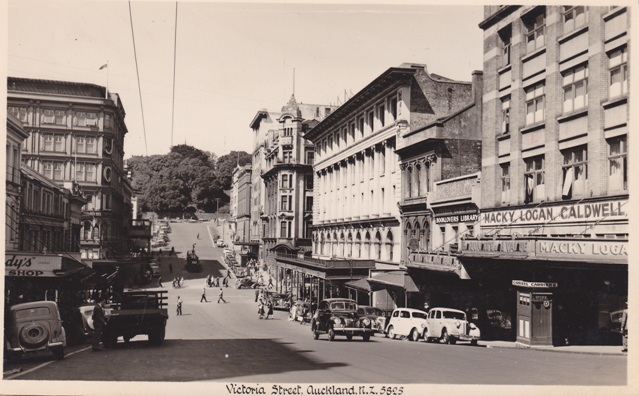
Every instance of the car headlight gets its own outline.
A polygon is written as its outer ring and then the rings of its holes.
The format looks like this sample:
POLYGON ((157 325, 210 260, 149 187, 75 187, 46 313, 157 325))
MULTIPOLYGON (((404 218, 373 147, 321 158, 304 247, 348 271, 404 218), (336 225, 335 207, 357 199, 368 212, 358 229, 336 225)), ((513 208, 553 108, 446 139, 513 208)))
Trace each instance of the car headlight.
POLYGON ((334 324, 339 325, 342 323, 341 319, 339 318, 334 318, 333 320, 334 324))
POLYGON ((369 318, 364 318, 362 321, 363 325, 366 326, 370 326, 371 322, 369 318))
POLYGON ((469 325, 470 329, 477 329, 477 326, 473 323, 471 322, 469 325))

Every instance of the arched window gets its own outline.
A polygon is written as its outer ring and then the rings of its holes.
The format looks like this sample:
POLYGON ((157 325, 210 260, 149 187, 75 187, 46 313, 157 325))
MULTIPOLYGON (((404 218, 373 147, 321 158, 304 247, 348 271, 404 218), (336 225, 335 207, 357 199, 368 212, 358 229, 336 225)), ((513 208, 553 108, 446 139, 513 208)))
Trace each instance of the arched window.
POLYGON ((421 245, 424 251, 430 251, 430 227, 429 223, 425 219, 424 224, 421 245))
POLYGON ((421 234, 421 229, 420 225, 416 220, 415 223, 414 229, 412 233, 411 238, 414 242, 413 241, 414 247, 415 245, 418 250, 422 250, 421 242, 420 238, 421 234))
POLYGON ((386 245, 387 257, 389 261, 393 261, 393 236, 391 231, 389 230, 386 236, 386 245))
POLYGON ((350 231, 347 236, 346 245, 345 257, 352 257, 353 255, 353 239, 352 234, 350 231))
POLYGON ((361 256, 361 237, 360 232, 357 232, 355 240, 355 249, 356 257, 360 258, 361 256))
POLYGON ((338 249, 339 243, 338 238, 336 232, 333 232, 332 239, 332 245, 331 252, 331 256, 336 256, 338 253, 338 249))
POLYGON ((376 258, 379 260, 381 260, 382 256, 382 246, 381 235, 379 231, 378 231, 375 236, 375 244, 374 248, 376 251, 376 258))
POLYGON ((98 240, 100 236, 99 229, 99 228, 97 225, 93 227, 92 238, 94 240, 98 240))
POLYGON ((83 224, 83 240, 87 240, 91 239, 92 227, 92 226, 91 222, 87 221, 86 220, 83 224))
POLYGON ((370 233, 367 231, 364 238, 364 248, 365 258, 370 258, 371 256, 371 249, 370 251, 371 244, 371 240, 370 233))
POLYGON ((339 242, 339 246, 338 253, 340 257, 344 257, 345 247, 345 237, 343 231, 340 235, 339 242))
POLYGON ((325 245, 325 241, 324 234, 320 234, 320 254, 324 255, 325 245))

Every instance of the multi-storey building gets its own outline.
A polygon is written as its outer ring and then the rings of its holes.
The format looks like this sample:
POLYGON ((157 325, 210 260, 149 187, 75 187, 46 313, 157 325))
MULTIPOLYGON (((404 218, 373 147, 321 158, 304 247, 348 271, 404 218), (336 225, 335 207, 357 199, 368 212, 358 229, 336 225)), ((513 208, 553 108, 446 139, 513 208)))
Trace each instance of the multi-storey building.
POLYGON ((125 113, 119 95, 109 92, 103 87, 91 84, 18 78, 10 77, 8 81, 8 111, 20 120, 29 136, 22 145, 23 163, 40 174, 52 180, 60 187, 73 181, 80 185, 88 200, 82 212, 81 258, 95 259, 126 254, 128 229, 131 222, 131 187, 123 168, 124 140, 127 129, 124 121, 125 113))
POLYGON ((606 341, 610 335, 610 313, 625 307, 628 288, 628 205, 627 162, 628 148, 629 10, 623 7, 549 6, 487 6, 480 26, 484 32, 484 85, 483 102, 481 208, 478 235, 464 237, 461 246, 463 264, 471 278, 481 285, 478 306, 486 308, 489 299, 493 307, 512 316, 512 337, 524 344, 592 343, 606 341))
POLYGON ((18 250, 19 246, 20 230, 19 226, 21 218, 21 146, 23 141, 27 139, 28 135, 24 130, 20 121, 14 116, 8 113, 6 125, 7 126, 6 135, 6 179, 5 226, 5 250, 18 250))
POLYGON ((250 227, 251 205, 251 186, 252 174, 251 165, 244 165, 246 166, 236 168, 233 175, 234 183, 233 187, 235 198, 235 211, 233 217, 236 223, 236 230, 235 241, 240 242, 250 242, 250 227))
POLYGON ((260 255, 265 258, 272 258, 271 252, 278 249, 290 253, 295 252, 302 248, 310 248, 310 228, 312 224, 313 183, 312 166, 314 159, 314 146, 303 138, 306 132, 320 119, 326 116, 332 110, 331 106, 297 103, 293 94, 288 103, 278 112, 260 110, 250 125, 255 133, 255 147, 252 168, 252 185, 251 195, 253 212, 251 214, 251 240, 255 238, 256 232, 255 223, 259 219, 261 227, 259 235, 262 244, 260 255))

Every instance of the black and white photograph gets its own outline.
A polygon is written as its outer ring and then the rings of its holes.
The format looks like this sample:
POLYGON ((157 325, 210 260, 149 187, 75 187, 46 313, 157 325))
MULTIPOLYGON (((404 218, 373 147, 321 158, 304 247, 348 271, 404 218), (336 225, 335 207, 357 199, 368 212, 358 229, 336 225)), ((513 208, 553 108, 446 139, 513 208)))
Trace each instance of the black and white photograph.
POLYGON ((3 367, 0 395, 151 395, 396 396, 460 394, 638 395, 639 384, 627 329, 636 323, 637 281, 628 256, 637 257, 629 238, 632 218, 629 131, 633 126, 630 67, 637 2, 565 4, 405 1, 244 1, 7 0, 3 6, 6 88, 2 110, 6 120, 3 310, 3 367))

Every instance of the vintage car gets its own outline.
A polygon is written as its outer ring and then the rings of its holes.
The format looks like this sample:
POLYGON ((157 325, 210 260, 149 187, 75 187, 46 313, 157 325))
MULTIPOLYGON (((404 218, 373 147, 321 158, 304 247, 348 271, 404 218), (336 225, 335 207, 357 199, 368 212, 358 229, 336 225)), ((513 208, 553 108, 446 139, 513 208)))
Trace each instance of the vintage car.
POLYGON ((385 329, 386 317, 384 311, 379 308, 370 306, 365 306, 359 305, 357 310, 357 314, 361 317, 366 317, 370 319, 372 323, 372 328, 378 333, 384 333, 385 329))
POLYGON ((427 326, 427 319, 428 315, 425 311, 409 308, 397 308, 392 313, 385 331, 386 335, 394 340, 397 336, 406 337, 410 340, 417 341, 422 337, 427 326))
POLYGON ((273 302, 273 309, 279 310, 283 310, 288 311, 291 307, 291 302, 290 295, 282 293, 272 292, 267 292, 266 298, 273 302))
POLYGON ((257 283, 250 279, 251 278, 244 277, 243 278, 239 278, 236 282, 236 287, 237 289, 248 288, 253 288, 253 289, 257 287, 257 283))
POLYGON ((227 245, 222 239, 218 239, 216 243, 217 247, 219 247, 223 248, 227 247, 227 245))
POLYGON ((5 325, 5 356, 10 360, 18 358, 23 354, 47 350, 51 351, 56 359, 63 359, 66 342, 66 336, 57 304, 52 301, 38 301, 13 305, 9 309, 5 325))
POLYGON ((318 339, 321 333, 327 333, 329 341, 333 341, 336 335, 344 335, 349 341, 354 336, 361 336, 364 341, 368 341, 375 332, 372 326, 372 320, 366 317, 360 317, 357 313, 357 304, 353 299, 337 298, 330 298, 321 301, 311 321, 311 329, 314 339, 318 339))
POLYGON ((289 320, 298 321, 303 323, 308 322, 310 323, 312 315, 311 305, 308 301, 298 300, 292 304, 289 313, 289 320))
POLYGON ((428 314, 427 325, 423 332, 423 338, 427 341, 438 340, 446 344, 455 344, 457 340, 470 341, 471 345, 476 345, 481 336, 479 328, 474 324, 468 322, 465 312, 459 310, 447 308, 432 308, 428 314))

